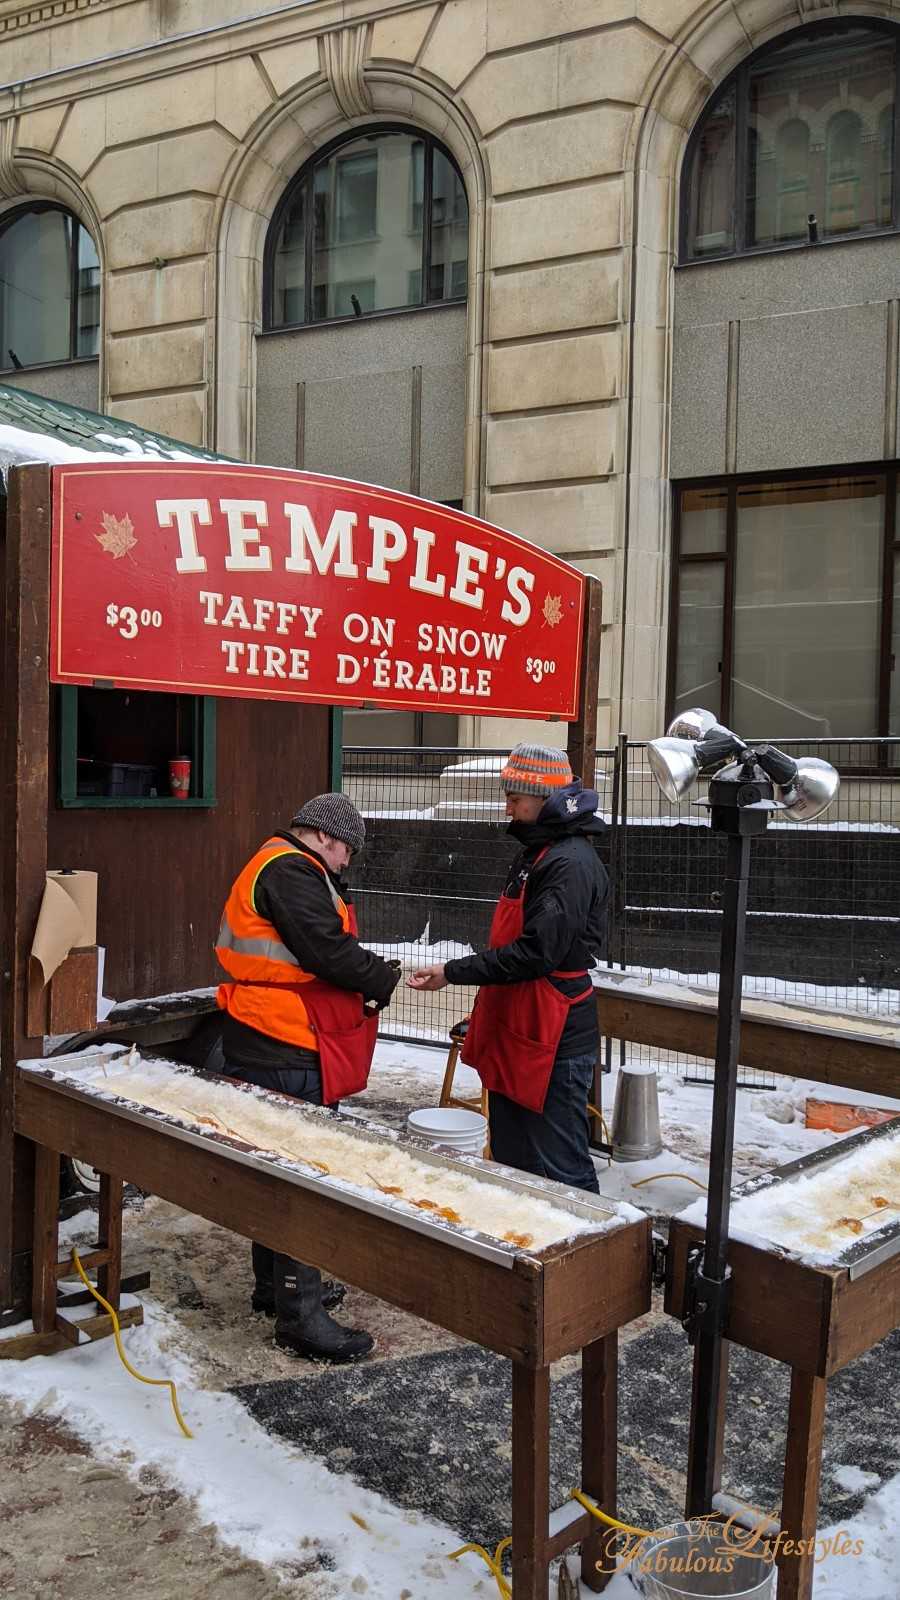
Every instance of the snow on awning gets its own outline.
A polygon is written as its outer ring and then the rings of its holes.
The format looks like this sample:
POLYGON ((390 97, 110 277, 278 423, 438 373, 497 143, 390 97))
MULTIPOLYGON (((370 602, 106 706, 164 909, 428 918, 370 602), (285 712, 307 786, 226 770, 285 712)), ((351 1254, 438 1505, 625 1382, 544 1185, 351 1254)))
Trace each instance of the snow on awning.
POLYGON ((226 461, 232 459, 152 432, 130 422, 43 397, 10 385, 0 385, 0 468, 5 486, 7 472, 11 466, 37 462, 64 464, 94 460, 117 461, 226 461))

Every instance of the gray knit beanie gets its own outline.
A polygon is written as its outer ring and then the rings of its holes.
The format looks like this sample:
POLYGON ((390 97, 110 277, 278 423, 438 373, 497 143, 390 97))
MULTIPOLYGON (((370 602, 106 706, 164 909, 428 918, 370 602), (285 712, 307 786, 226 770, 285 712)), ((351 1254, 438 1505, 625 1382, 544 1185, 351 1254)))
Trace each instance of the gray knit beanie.
POLYGON ((365 842, 365 824, 362 815, 344 794, 331 792, 315 796, 304 804, 291 820, 290 827, 322 832, 347 844, 353 852, 360 850, 365 842))
POLYGON ((573 782, 573 774, 566 752, 558 749, 535 744, 521 743, 514 747, 500 775, 501 788, 508 794, 514 793, 548 797, 573 782))

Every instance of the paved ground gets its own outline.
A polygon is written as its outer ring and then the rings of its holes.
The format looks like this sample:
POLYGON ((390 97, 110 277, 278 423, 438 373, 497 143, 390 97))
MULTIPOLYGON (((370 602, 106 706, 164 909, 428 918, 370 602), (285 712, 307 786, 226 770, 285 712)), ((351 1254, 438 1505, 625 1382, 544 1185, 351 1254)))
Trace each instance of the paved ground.
MULTIPOLYGON (((355 1369, 324 1370, 275 1350, 268 1322, 249 1313, 250 1274, 247 1243, 152 1196, 129 1208, 125 1229, 127 1269, 150 1268, 153 1297, 175 1318, 178 1345, 189 1353, 202 1387, 235 1392, 254 1416, 273 1432, 409 1509, 438 1517, 471 1537, 494 1544, 509 1528, 509 1372, 506 1362, 355 1291, 349 1292, 343 1319, 377 1334, 377 1358, 355 1369)), ((125 1588, 147 1600, 183 1594, 220 1600, 295 1600, 330 1595, 326 1559, 317 1550, 279 1576, 223 1547, 179 1493, 145 1472, 137 1483, 112 1466, 99 1465, 53 1413, 52 1389, 44 1413, 28 1419, 0 1401, 0 1595, 83 1600, 125 1588)), ((620 1512, 640 1526, 657 1526, 678 1516, 682 1499, 691 1360, 684 1337, 656 1303, 653 1313, 627 1329, 622 1338, 620 1512)), ((883 1480, 900 1470, 896 1384, 899 1335, 839 1375, 830 1388, 821 1523, 839 1522, 858 1509, 862 1496, 841 1489, 831 1470, 855 1465, 883 1480)), ((767 1510, 777 1505, 787 1400, 787 1373, 774 1364, 737 1350, 733 1362, 726 1487, 767 1510)), ((562 1499, 577 1478, 579 1379, 574 1358, 553 1369, 553 1498, 562 1499)), ((434 1095, 399 1068, 380 1074, 366 1101, 370 1114, 399 1125, 410 1106, 434 1095)), ((695 1153, 696 1132, 685 1128, 683 1156, 695 1153)))

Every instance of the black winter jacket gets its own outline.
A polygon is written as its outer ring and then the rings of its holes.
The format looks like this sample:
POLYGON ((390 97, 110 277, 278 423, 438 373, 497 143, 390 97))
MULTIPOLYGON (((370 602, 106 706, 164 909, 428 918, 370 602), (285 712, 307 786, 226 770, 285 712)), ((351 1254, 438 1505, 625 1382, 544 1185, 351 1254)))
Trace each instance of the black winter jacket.
MULTIPOLYGON (((523 846, 510 868, 504 893, 513 897, 524 892, 524 923, 522 935, 511 944, 450 961, 444 967, 448 983, 474 985, 521 982, 548 976, 555 971, 578 971, 590 968, 605 949, 609 879, 591 841, 606 832, 606 824, 594 815, 599 797, 576 781, 547 801, 535 824, 511 823, 507 831, 523 846), (536 857, 546 849, 536 866, 536 857)), ((557 1053, 561 1057, 585 1054, 596 1048, 599 1037, 593 995, 572 1008, 557 1053)), ((562 994, 575 995, 585 988, 585 979, 550 979, 562 994)))
MULTIPOLYGON (((360 992, 364 999, 386 1004, 398 982, 399 972, 342 930, 324 875, 300 854, 300 849, 320 860, 338 894, 349 905, 353 899, 345 882, 328 868, 316 851, 285 830, 273 835, 294 846, 298 853, 276 857, 264 867, 256 882, 255 903, 260 915, 270 921, 303 970, 342 989, 360 992)), ((234 1066, 264 1070, 285 1068, 297 1059, 297 1047, 264 1035, 225 1014, 223 1025, 223 1049, 227 1061, 234 1066)))

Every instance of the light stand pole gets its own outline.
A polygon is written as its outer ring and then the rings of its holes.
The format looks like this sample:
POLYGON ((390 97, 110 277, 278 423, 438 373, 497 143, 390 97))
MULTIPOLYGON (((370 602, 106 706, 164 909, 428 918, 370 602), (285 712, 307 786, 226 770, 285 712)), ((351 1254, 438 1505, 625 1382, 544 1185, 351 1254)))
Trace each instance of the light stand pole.
POLYGON ((751 839, 765 830, 774 801, 774 788, 749 754, 710 781, 711 829, 727 835, 727 843, 707 1213, 705 1241, 689 1253, 688 1312, 684 1324, 694 1349, 692 1425, 689 1449, 686 1513, 689 1518, 708 1514, 720 1485, 727 1377, 728 1346, 724 1336, 731 1276, 727 1261, 746 917, 751 839))
POLYGON ((720 1485, 727 1379, 728 1342, 725 1337, 731 1276, 727 1261, 750 847, 753 837, 764 832, 772 812, 805 824, 820 816, 838 793, 839 775, 830 764, 812 756, 795 760, 767 742, 751 748, 702 707, 679 713, 664 736, 647 744, 648 761, 659 787, 673 805, 683 800, 700 776, 709 775, 710 829, 727 837, 709 1180, 705 1239, 688 1251, 683 1325, 695 1350, 686 1507, 688 1518, 708 1516, 720 1485))

